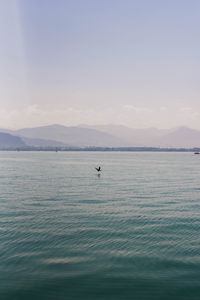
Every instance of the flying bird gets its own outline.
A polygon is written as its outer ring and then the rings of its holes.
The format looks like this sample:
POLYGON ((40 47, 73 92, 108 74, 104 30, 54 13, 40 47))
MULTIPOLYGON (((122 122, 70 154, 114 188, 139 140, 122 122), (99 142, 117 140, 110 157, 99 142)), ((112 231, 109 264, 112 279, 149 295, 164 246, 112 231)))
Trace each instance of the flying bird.
POLYGON ((95 166, 95 168, 97 171, 98 172, 102 171, 101 170, 101 168, 100 165, 97 169, 95 166))

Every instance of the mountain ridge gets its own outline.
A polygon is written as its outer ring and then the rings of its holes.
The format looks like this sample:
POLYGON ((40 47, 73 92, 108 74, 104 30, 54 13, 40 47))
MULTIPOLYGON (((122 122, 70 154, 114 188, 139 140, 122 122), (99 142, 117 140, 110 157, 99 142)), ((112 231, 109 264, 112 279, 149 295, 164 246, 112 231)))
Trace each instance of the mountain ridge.
POLYGON ((22 147, 26 146, 25 142, 19 137, 11 134, 10 133, 0 132, 0 149, 9 148, 22 147))
POLYGON ((194 129, 184 126, 169 129, 147 128, 132 128, 121 125, 107 124, 109 125, 91 125, 83 124, 76 126, 68 126, 57 124, 52 124, 52 125, 24 128, 15 130, 3 129, 4 133, 10 134, 21 139, 21 142, 27 146, 44 147, 112 147, 161 147, 178 148, 182 147, 185 148, 200 147, 200 130, 194 129))

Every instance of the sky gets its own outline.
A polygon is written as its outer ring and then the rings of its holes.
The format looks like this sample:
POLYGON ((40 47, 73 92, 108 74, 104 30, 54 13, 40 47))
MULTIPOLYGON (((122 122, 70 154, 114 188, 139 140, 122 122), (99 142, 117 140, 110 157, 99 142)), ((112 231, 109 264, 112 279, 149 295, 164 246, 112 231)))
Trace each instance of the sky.
POLYGON ((0 128, 13 128, 32 127, 53 124, 62 124, 68 126, 75 126, 81 124, 121 124, 135 128, 144 128, 148 127, 167 128, 182 126, 200 129, 200 0, 62 0, 0 0, 0 128))

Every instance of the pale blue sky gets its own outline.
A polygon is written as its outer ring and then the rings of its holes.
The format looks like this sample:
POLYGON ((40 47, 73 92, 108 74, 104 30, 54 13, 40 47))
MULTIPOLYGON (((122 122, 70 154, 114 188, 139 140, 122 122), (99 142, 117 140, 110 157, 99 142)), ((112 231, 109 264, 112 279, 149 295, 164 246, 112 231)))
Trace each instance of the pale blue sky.
POLYGON ((95 124, 104 124, 109 123, 122 124, 134 127, 152 127, 167 128, 175 126, 185 125, 195 128, 200 128, 200 0, 56 0, 0 0, 0 127, 19 127, 43 125, 53 123, 61 123, 67 125, 74 125, 82 123, 95 124))

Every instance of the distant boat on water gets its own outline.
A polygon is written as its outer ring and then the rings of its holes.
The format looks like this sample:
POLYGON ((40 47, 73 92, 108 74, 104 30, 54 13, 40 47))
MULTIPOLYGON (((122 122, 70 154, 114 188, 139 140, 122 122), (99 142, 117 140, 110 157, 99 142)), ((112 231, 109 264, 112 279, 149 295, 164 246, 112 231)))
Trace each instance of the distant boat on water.
POLYGON ((194 152, 194 154, 200 154, 200 152, 194 152))

